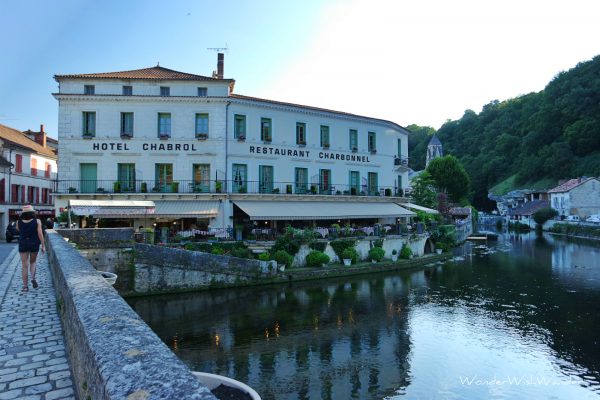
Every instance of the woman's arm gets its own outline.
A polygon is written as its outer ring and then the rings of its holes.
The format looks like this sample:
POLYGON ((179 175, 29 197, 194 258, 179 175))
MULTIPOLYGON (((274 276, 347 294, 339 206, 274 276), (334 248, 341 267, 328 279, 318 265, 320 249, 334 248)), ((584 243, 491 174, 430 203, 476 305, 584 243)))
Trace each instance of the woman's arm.
POLYGON ((37 231, 38 237, 40 241, 41 245, 41 250, 43 254, 45 252, 45 248, 44 237, 43 235, 41 222, 38 218, 37 220, 37 231))

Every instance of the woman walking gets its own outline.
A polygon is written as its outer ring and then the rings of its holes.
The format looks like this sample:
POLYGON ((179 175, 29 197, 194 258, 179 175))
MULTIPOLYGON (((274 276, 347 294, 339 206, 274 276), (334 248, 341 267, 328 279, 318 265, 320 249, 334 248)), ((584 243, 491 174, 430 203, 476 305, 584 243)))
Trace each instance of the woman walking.
POLYGON ((36 218, 35 211, 31 205, 24 205, 22 212, 17 224, 17 228, 19 232, 19 250, 22 266, 22 275, 23 285, 22 292, 28 292, 28 272, 30 276, 33 288, 37 288, 38 284, 36 280, 36 262, 39 249, 41 244, 42 253, 45 253, 45 247, 41 221, 36 218))

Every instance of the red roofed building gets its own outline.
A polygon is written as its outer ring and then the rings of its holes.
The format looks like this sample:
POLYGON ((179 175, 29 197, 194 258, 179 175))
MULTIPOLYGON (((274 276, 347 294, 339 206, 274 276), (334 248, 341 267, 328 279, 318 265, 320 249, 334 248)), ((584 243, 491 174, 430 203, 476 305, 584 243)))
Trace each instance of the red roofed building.
POLYGON ((550 198, 550 206, 558 211, 560 216, 578 215, 582 220, 591 214, 600 214, 600 180, 594 177, 588 178, 583 177, 569 180, 548 191, 550 198))

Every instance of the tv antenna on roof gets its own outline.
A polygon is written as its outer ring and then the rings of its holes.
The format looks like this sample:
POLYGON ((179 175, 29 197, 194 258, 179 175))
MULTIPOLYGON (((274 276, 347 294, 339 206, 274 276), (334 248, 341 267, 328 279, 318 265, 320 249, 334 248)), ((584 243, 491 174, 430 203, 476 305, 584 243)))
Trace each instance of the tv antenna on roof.
POLYGON ((227 44, 225 44, 225 47, 215 47, 207 48, 207 50, 211 50, 219 52, 223 51, 227 52, 228 50, 227 44))

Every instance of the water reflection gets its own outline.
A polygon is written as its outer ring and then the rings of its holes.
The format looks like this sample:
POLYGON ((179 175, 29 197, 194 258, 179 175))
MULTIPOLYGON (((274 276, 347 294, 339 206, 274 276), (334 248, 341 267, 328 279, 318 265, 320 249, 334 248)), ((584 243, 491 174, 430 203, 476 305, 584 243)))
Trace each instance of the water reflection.
POLYGON ((227 375, 248 383, 266 399, 496 398, 593 398, 600 392, 600 357, 597 353, 600 322, 596 315, 600 298, 598 248, 586 244, 530 235, 506 237, 491 249, 483 250, 467 246, 457 261, 422 271, 309 282, 287 286, 229 290, 130 300, 131 305, 191 369, 227 375))

